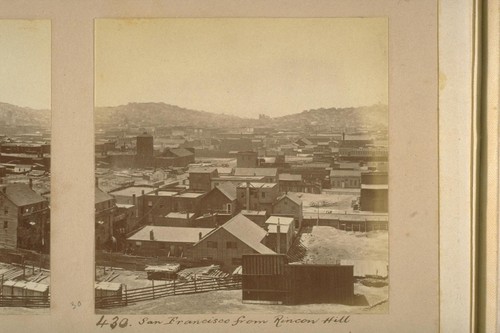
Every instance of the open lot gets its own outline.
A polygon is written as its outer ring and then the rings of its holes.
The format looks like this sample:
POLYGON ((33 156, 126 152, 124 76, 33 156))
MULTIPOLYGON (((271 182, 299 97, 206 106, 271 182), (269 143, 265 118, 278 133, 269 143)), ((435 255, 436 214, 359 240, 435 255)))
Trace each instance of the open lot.
POLYGON ((319 209, 319 213, 352 213, 353 209, 351 205, 353 200, 359 197, 359 190, 343 190, 338 191, 324 191, 320 194, 304 193, 293 193, 302 200, 304 213, 317 213, 319 209))
MULTIPOLYGON (((242 303, 241 298, 241 290, 233 290, 231 291, 213 291, 199 294, 172 296, 146 302, 143 302, 121 308, 109 309, 98 309, 95 313, 102 314, 209 314, 221 313, 225 314, 254 313, 266 314, 287 313, 293 314, 306 313, 314 314, 333 313, 337 314, 346 313, 376 313, 385 312, 385 307, 365 305, 351 306, 336 304, 316 304, 296 305, 292 306, 288 305, 267 305, 242 303)), ((365 301, 365 297, 371 305, 382 301, 387 298, 388 288, 368 288, 359 284, 355 284, 355 293, 363 293, 363 297, 360 303, 365 301)))
POLYGON ((339 230, 335 228, 327 226, 313 226, 311 232, 301 234, 301 243, 308 249, 303 261, 308 263, 327 264, 335 264, 337 260, 374 260, 379 261, 383 260, 388 261, 388 231, 372 231, 365 233, 339 230))

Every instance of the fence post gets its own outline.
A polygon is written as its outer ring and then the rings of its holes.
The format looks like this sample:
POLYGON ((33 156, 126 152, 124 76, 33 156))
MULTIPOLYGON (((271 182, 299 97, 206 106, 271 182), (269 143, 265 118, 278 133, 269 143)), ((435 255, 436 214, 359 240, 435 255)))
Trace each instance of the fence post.
POLYGON ((153 278, 152 283, 152 291, 153 301, 155 298, 155 292, 154 287, 155 289, 154 280, 153 278))
POLYGON ((175 288, 176 290, 176 281, 174 278, 173 283, 173 294, 174 296, 176 292, 175 288))
POLYGON ((197 291, 197 286, 196 279, 197 281, 197 276, 198 275, 194 274, 194 280, 195 294, 197 291))
POLYGON ((24 255, 22 255, 22 259, 20 260, 22 260, 23 274, 23 279, 25 279, 25 266, 24 255))
POLYGON ((124 284, 124 288, 125 300, 125 306, 129 305, 128 304, 127 291, 127 286, 128 285, 124 284))

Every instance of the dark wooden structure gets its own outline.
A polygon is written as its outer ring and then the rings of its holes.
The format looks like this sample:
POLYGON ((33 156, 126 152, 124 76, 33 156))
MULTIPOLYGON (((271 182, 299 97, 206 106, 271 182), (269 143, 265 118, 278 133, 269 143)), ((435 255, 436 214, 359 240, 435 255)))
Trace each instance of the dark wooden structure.
POLYGON ((282 304, 288 300, 290 287, 289 279, 286 278, 286 273, 288 261, 286 255, 246 255, 242 256, 242 298, 243 302, 250 301, 256 303, 282 304))
POLYGON ((288 264, 290 284, 291 282, 290 293, 290 302, 294 304, 334 303, 344 304, 349 305, 353 303, 354 295, 354 273, 352 265, 331 265, 301 264, 288 264))
POLYGON ((243 255, 242 260, 242 298, 243 302, 271 304, 304 304, 333 303, 351 305, 354 299, 354 273, 352 265, 323 265, 294 263, 289 264, 286 255, 274 254, 267 255, 243 255))

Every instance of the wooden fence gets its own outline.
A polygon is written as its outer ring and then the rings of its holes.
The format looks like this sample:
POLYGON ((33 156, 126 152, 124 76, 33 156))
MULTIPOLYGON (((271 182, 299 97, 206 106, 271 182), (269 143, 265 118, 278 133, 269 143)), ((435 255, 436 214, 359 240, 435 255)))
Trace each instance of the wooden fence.
POLYGON ((212 264, 219 265, 223 263, 212 260, 195 260, 177 257, 168 257, 164 256, 158 257, 150 257, 127 255, 120 253, 112 253, 100 251, 96 251, 95 262, 96 266, 113 267, 123 268, 127 270, 142 271, 148 266, 164 265, 170 263, 179 263, 184 267, 191 267, 208 266, 212 264))
POLYGON ((39 308, 50 308, 50 296, 14 296, 0 295, 0 307, 16 307, 39 308))
POLYGON ((217 290, 228 290, 241 289, 241 276, 230 276, 230 277, 214 279, 202 279, 186 281, 168 281, 164 284, 141 288, 128 290, 124 289, 121 295, 111 296, 96 296, 95 301, 96 308, 109 308, 127 306, 142 301, 152 300, 169 296, 199 293, 217 290))

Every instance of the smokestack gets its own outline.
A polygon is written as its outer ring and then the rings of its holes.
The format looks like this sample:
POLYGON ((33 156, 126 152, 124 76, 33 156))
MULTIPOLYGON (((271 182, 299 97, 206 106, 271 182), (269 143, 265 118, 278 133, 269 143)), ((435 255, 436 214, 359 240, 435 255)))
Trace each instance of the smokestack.
POLYGON ((281 250, 280 235, 280 220, 278 217, 277 232, 277 254, 280 254, 281 250))
POLYGON ((199 232, 199 240, 201 240, 202 236, 202 232, 199 232))
POLYGON ((137 201, 136 196, 134 193, 132 196, 132 200, 134 207, 135 213, 135 217, 138 218, 138 212, 137 201))
POLYGON ((249 210, 250 210, 250 183, 248 180, 246 183, 246 209, 249 210))
POLYGON ((151 241, 155 240, 154 237, 154 231, 152 228, 150 231, 150 240, 153 240, 151 241))

